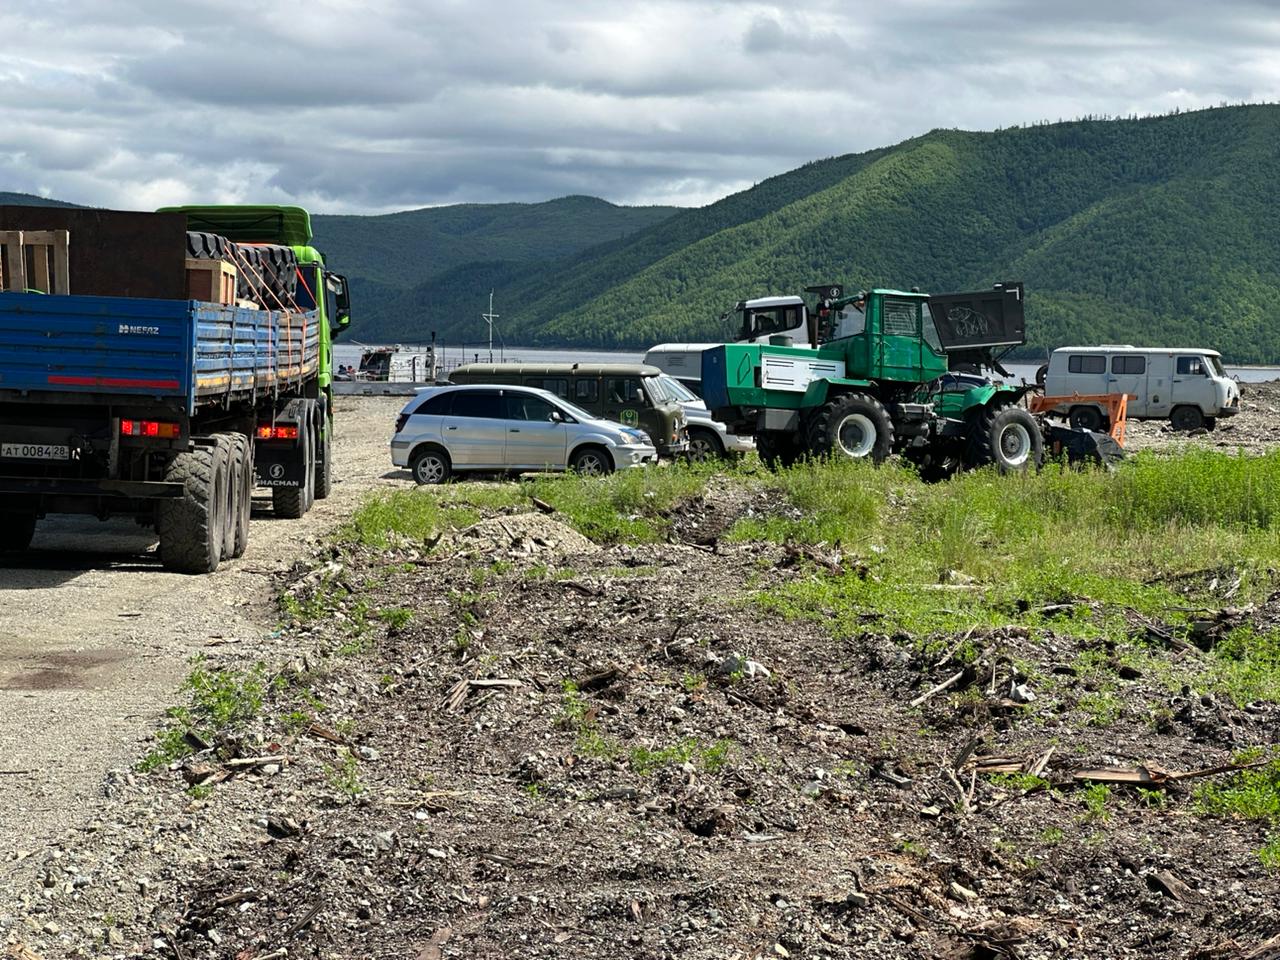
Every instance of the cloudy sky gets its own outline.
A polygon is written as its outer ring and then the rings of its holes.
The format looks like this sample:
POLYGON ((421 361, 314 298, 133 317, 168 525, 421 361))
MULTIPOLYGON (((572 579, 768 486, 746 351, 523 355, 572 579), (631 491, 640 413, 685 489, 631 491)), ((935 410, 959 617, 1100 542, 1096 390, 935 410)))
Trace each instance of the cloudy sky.
POLYGON ((43 194, 92 205, 141 209, 186 201, 290 201, 320 212, 378 212, 452 202, 532 201, 581 192, 621 203, 701 205, 810 160, 886 145, 941 126, 980 129, 1093 114, 1146 114, 1244 101, 1280 100, 1280 1, 1080 0, 1069 4, 1035 0, 795 1, 787 6, 746 2, 545 0, 313 0, 303 4, 247 0, 0 0, 0 189, 43 194))

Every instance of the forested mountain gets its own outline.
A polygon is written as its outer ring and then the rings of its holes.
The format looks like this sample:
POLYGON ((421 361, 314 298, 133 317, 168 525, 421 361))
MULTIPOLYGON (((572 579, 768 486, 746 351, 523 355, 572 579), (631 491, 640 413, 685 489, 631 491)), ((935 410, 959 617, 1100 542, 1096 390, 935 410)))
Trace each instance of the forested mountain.
POLYGON ((498 278, 511 275, 518 265, 538 271, 588 248, 619 239, 672 216, 676 207, 620 207, 593 197, 571 196, 541 203, 465 204, 422 209, 379 216, 312 216, 315 245, 325 252, 327 261, 350 277, 361 320, 361 338, 396 335, 397 330, 417 330, 423 323, 434 322, 417 302, 398 303, 405 291, 460 268, 473 278, 472 289, 483 288, 485 303, 468 302, 465 314, 473 319, 487 304, 488 291, 498 278))
POLYGON ((1193 343, 1215 346, 1236 362, 1277 362, 1280 350, 1280 107, 1259 105, 1216 109, 1140 120, 1088 120, 980 133, 940 130, 889 148, 816 162, 701 209, 684 211, 630 237, 585 251, 557 266, 466 263, 410 290, 386 312, 364 316, 361 336, 411 340, 430 327, 454 338, 479 339, 482 328, 478 316, 493 285, 508 343, 640 348, 662 340, 720 337, 719 315, 738 299, 768 293, 793 293, 813 282, 842 281, 848 286, 889 285, 940 291, 974 288, 1005 279, 1022 279, 1028 289, 1028 329, 1033 349, 1073 342, 1193 343))

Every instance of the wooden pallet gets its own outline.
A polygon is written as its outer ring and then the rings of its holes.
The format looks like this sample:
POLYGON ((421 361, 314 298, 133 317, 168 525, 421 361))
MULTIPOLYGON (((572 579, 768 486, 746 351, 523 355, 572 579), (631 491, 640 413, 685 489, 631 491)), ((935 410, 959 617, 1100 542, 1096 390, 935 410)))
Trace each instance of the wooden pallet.
POLYGON ((187 295, 189 299, 206 302, 228 305, 236 304, 237 269, 234 265, 218 260, 189 259, 186 262, 187 295))
POLYGON ((20 230, 7 230, 0 233, 0 288, 10 292, 33 290, 61 295, 69 295, 69 230, 28 231, 20 230))

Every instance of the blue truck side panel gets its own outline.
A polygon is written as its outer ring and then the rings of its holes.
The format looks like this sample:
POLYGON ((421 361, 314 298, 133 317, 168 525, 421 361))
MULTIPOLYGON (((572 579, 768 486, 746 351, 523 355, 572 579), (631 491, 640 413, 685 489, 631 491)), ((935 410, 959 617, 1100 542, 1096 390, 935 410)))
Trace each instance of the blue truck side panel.
POLYGON ((0 293, 0 391, 20 391, 32 399, 49 392, 179 400, 190 415, 202 404, 242 398, 272 388, 286 389, 309 380, 318 370, 319 333, 314 314, 285 314, 189 301, 0 293))

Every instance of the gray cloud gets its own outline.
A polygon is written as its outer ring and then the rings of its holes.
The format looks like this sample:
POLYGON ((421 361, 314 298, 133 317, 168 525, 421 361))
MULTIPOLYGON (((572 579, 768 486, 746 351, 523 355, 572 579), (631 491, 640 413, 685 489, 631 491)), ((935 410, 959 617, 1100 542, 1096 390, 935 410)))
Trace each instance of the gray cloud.
POLYGON ((1212 16, 1190 0, 1045 4, 1029 0, 901 0, 893 4, 808 0, 789 5, 723 0, 649 0, 645 2, 324 0, 304 10, 252 0, 224 0, 216 9, 183 0, 9 0, 0 16, 0 188, 44 193, 84 203, 139 208, 192 200, 297 201, 324 212, 371 212, 458 201, 538 200, 569 193, 591 193, 616 202, 701 204, 816 158, 869 149, 942 127, 983 129, 1090 114, 1155 113, 1245 100, 1280 99, 1280 16, 1270 2, 1229 0, 1214 5, 1212 16))

